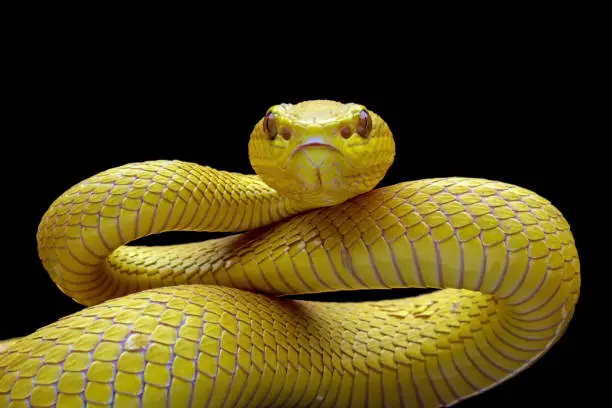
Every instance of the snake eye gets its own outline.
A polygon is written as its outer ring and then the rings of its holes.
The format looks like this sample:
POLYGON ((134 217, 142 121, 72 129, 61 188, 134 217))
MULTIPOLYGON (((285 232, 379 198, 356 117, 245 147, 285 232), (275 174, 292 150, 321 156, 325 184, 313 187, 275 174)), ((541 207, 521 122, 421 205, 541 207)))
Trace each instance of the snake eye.
POLYGON ((370 135, 372 128, 372 120, 370 114, 365 110, 360 111, 360 116, 356 131, 362 138, 366 138, 370 135))
POLYGON ((275 139, 278 133, 278 129, 276 120, 274 115, 272 112, 268 112, 265 117, 263 123, 263 127, 264 131, 268 136, 271 139, 275 139))

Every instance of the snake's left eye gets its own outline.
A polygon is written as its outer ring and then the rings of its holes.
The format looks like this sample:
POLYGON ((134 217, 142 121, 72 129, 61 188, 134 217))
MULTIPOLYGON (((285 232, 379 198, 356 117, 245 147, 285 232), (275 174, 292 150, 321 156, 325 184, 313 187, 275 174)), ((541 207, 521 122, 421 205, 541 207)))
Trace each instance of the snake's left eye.
POLYGON ((263 127, 264 131, 270 139, 275 139, 278 133, 278 128, 276 119, 273 112, 268 112, 265 117, 263 123, 263 127))
POLYGON ((356 133, 358 133, 361 137, 366 138, 370 135, 372 128, 372 120, 370 114, 365 110, 360 111, 360 116, 358 124, 356 128, 356 133))

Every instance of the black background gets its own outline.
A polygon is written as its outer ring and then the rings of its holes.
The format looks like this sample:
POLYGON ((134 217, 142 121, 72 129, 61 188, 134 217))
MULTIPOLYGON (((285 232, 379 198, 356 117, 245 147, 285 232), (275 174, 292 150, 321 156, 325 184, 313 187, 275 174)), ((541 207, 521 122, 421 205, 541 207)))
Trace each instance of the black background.
MULTIPOLYGON (((462 42, 435 47, 375 54, 357 46, 354 55, 334 58, 307 54, 287 55, 263 42, 245 54, 235 48, 221 54, 211 42, 180 47, 175 43, 105 40, 74 42, 49 40, 41 36, 25 53, 13 83, 19 89, 11 104, 19 125, 5 136, 5 181, 9 187, 3 198, 5 209, 3 265, 0 308, 3 312, 0 338, 24 335, 62 316, 82 309, 55 288, 38 260, 35 237, 37 225, 48 205, 70 186, 104 169, 130 162, 158 159, 182 159, 230 171, 251 172, 247 151, 248 138, 254 124, 272 104, 322 98, 361 103, 380 114, 389 124, 397 140, 396 160, 381 186, 418 178, 455 175, 496 179, 530 188, 549 199, 563 212, 573 229, 583 266, 583 293, 574 319, 562 340, 534 366, 508 382, 460 405, 464 406, 505 405, 535 406, 544 400, 551 406, 566 403, 568 395, 586 392, 584 373, 588 343, 585 332, 589 321, 589 271, 584 255, 589 249, 581 180, 587 178, 583 144, 589 138, 576 114, 582 107, 582 74, 577 74, 575 58, 568 55, 567 42, 557 48, 494 43, 477 45, 468 50, 462 42)), ((208 234, 173 233, 147 239, 148 243, 172 243, 209 238, 208 234)))

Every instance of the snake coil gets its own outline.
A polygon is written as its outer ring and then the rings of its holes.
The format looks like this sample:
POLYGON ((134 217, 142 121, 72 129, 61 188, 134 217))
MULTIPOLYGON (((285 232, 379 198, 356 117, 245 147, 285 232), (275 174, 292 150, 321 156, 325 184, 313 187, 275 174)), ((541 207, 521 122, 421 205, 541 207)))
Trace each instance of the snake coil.
POLYGON ((393 161, 394 147, 391 133, 381 118, 361 105, 310 100, 296 105, 277 105, 255 126, 248 149, 257 175, 242 175, 182 161, 155 161, 128 164, 102 172, 72 187, 52 204, 41 220, 37 238, 40 257, 51 278, 64 293, 87 307, 19 339, 0 344, 0 407, 95 406, 134 407, 434 407, 451 405, 498 385, 531 365, 561 337, 574 312, 580 289, 579 259, 567 221, 549 201, 524 188, 490 180, 457 177, 425 179, 374 189, 393 161), (285 299, 280 295, 348 290, 384 289, 407 287, 443 288, 415 298, 348 303, 317 302, 285 299), (141 237, 172 230, 226 231, 238 234, 203 242, 168 246, 125 245, 141 237))

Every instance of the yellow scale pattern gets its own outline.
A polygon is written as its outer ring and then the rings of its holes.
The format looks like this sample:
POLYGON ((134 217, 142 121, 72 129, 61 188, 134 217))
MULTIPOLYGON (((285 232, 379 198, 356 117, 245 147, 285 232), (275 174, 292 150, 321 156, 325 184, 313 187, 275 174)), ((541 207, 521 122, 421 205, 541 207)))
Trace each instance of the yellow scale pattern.
POLYGON ((127 165, 104 172, 74 187, 53 204, 41 223, 38 236, 41 259, 60 289, 80 302, 91 306, 0 348, 0 407, 92 406, 252 407, 354 407, 401 406, 432 407, 451 404, 494 386, 529 366, 561 336, 572 316, 580 288, 579 261, 571 232, 562 214, 545 199, 523 188, 488 180, 459 178, 420 180, 377 189, 331 208, 316 209, 287 218, 306 208, 279 196, 255 177, 223 172, 189 163, 161 161, 127 165), (429 287, 445 289, 415 298, 346 304, 287 300, 270 295, 378 288, 429 287), (244 230, 258 227, 254 231, 202 243, 161 247, 121 246, 141 236, 172 230, 244 230))

